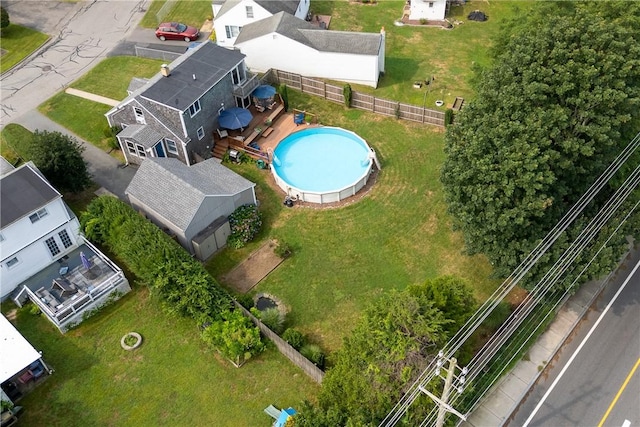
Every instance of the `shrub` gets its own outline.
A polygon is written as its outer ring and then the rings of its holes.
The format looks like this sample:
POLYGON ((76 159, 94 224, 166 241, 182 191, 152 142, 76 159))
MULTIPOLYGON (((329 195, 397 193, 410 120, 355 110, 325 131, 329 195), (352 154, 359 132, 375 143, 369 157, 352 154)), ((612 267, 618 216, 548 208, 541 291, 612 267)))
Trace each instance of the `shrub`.
POLYGON ((120 146, 116 136, 122 129, 119 125, 115 125, 113 126, 105 128, 104 133, 105 139, 106 137, 108 141, 108 145, 112 150, 116 150, 120 149, 120 146))
POLYGON ((224 356, 228 358, 238 367, 240 366, 250 358, 264 351, 265 346, 261 339, 260 332, 258 328, 254 326, 250 319, 245 316, 238 310, 222 312, 221 319, 215 321, 205 328, 202 335, 204 341, 211 345, 220 351, 224 356))
POLYGON ((236 301, 239 303, 248 310, 254 307, 254 301, 252 296, 248 294, 240 294, 236 296, 236 301))
POLYGON ((287 88, 286 84, 281 84, 278 89, 278 91, 281 97, 282 97, 284 108, 285 111, 288 111, 289 105, 287 88))
POLYGON ((419 22, 420 22, 421 25, 423 25, 427 24, 427 20, 424 18, 420 18, 419 22))
POLYGON ((278 242, 278 244, 275 249, 274 251, 276 255, 283 259, 285 259, 292 255, 292 250, 289 244, 285 242, 278 242))
POLYGON ((246 204, 238 208, 229 216, 229 220, 231 228, 231 233, 227 240, 227 244, 231 247, 238 249, 244 247, 246 243, 250 242, 258 233, 262 225, 262 219, 261 214, 258 210, 257 206, 252 204, 246 204))
POLYGON ((283 339, 294 348, 299 351, 303 347, 305 343, 305 339, 303 334, 297 330, 291 328, 287 328, 282 335, 282 339, 283 339))
POLYGON ((344 102, 346 107, 349 108, 351 107, 352 97, 352 89, 350 85, 349 84, 345 84, 343 88, 343 92, 344 102))
POLYGON ((445 112, 445 117, 444 121, 445 127, 447 127, 453 123, 453 119, 454 115, 453 114, 453 110, 449 108, 445 112))
POLYGON ((319 369, 324 369, 325 361, 325 356, 319 346, 314 344, 307 344, 300 349, 300 353, 306 358, 316 365, 319 369))
POLYGON ((41 310, 39 306, 34 303, 33 305, 32 303, 29 309, 29 313, 33 315, 39 315, 41 314, 41 310))
POLYGON ((4 29, 10 25, 10 19, 9 15, 7 11, 4 7, 0 7, 0 33, 2 29, 4 29))
POLYGON ((273 307, 265 310, 261 311, 260 318, 263 324, 264 324, 277 334, 281 334, 284 328, 285 317, 278 308, 273 307))

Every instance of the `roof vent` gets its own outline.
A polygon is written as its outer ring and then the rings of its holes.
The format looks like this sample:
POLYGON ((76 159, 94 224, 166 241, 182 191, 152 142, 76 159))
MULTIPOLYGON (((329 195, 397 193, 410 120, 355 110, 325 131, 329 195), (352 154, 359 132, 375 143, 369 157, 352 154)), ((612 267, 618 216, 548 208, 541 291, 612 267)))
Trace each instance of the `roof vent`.
POLYGON ((161 74, 166 77, 170 76, 171 73, 170 70, 169 66, 166 64, 162 64, 161 67, 161 74))

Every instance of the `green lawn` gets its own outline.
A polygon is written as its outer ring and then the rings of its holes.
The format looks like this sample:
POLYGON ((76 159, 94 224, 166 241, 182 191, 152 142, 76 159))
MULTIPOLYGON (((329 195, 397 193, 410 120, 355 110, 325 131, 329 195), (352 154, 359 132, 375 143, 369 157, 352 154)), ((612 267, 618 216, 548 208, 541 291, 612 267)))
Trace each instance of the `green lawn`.
POLYGON ((7 71, 41 46, 50 38, 45 34, 39 32, 29 28, 14 24, 10 24, 7 28, 3 29, 0 36, 0 46, 2 49, 2 55, 0 61, 0 73, 7 71))
POLYGON ((117 100, 121 100, 127 97, 127 89, 132 77, 150 78, 160 71, 160 65, 167 61, 127 56, 118 56, 116 57, 110 57, 100 62, 85 75, 71 84, 71 87, 117 100), (110 76, 106 80, 105 76, 110 76))
MULTIPOLYGON (((170 10, 167 15, 162 18, 162 22, 177 21, 200 29, 206 19, 210 19, 213 14, 211 2, 204 0, 191 0, 189 1, 178 1, 170 10)), ((156 28, 160 22, 157 19, 157 13, 166 2, 165 0, 154 0, 149 7, 139 26, 150 28, 156 28)))
POLYGON ((32 132, 20 125, 9 123, 0 132, 0 154, 11 163, 15 165, 16 164, 30 159, 29 146, 32 136, 32 132))
MULTIPOLYGON (((451 231, 451 225, 439 180, 440 165, 443 161, 443 133, 436 129, 341 107, 316 98, 289 91, 291 106, 318 114, 323 124, 337 125, 354 131, 366 139, 377 152, 383 165, 377 183, 365 198, 351 205, 336 209, 289 209, 282 206, 282 195, 265 185, 269 171, 260 171, 253 165, 232 166, 258 184, 261 209, 265 214, 265 234, 285 241, 293 247, 294 255, 282 264, 255 288, 255 292, 266 292, 276 295, 292 308, 289 318, 292 325, 309 335, 326 350, 332 351, 338 348, 362 309, 371 299, 391 289, 400 289, 442 274, 454 274, 467 278, 474 286, 480 299, 486 298, 498 283, 488 278, 492 269, 482 256, 469 257, 462 254, 463 243, 460 235, 451 231)), ((209 271, 219 278, 261 243, 257 242, 244 250, 224 250, 207 264, 209 271)))
POLYGON ((26 310, 19 311, 17 326, 21 332, 38 350, 42 350, 46 360, 56 372, 19 403, 26 408, 21 418, 21 425, 108 426, 206 425, 225 427, 269 425, 270 419, 262 410, 270 404, 284 407, 298 405, 302 398, 314 398, 319 387, 273 348, 238 370, 203 343, 192 320, 170 317, 161 312, 157 303, 144 289, 138 289, 69 333, 62 335, 43 318, 32 315, 26 310), (132 330, 143 335, 143 345, 135 351, 127 352, 120 347, 120 338, 132 330))
POLYGON ((384 27, 386 35, 385 75, 381 78, 377 89, 353 85, 355 89, 381 97, 421 106, 425 104, 428 108, 440 109, 434 105, 436 99, 444 100, 445 104, 441 109, 451 105, 456 96, 472 99, 474 91, 470 83, 474 65, 485 66, 489 63, 488 51, 492 38, 497 32, 502 21, 506 18, 525 11, 531 2, 504 2, 468 1, 465 6, 452 6, 451 19, 464 22, 451 30, 416 26, 397 27, 393 23, 402 16, 404 1, 380 1, 374 4, 363 4, 346 0, 334 1, 315 1, 310 5, 315 13, 331 15, 330 30, 378 32, 384 27), (477 8, 489 15, 489 20, 481 23, 467 20, 466 15, 477 8), (436 78, 432 84, 419 89, 413 88, 413 82, 426 80, 432 76, 436 78))
MULTIPOLYGON (((39 106, 38 110, 48 117, 76 134, 83 139, 106 151, 110 150, 108 139, 105 134, 108 124, 104 114, 110 110, 111 106, 87 100, 64 92, 60 92, 39 106)), ((163 61, 142 58, 124 57, 111 57, 102 61, 84 76, 69 85, 74 88, 118 100, 124 99, 127 95, 127 88, 132 77, 140 77, 149 78, 158 72, 163 61), (106 80, 104 76, 110 76, 106 80)))

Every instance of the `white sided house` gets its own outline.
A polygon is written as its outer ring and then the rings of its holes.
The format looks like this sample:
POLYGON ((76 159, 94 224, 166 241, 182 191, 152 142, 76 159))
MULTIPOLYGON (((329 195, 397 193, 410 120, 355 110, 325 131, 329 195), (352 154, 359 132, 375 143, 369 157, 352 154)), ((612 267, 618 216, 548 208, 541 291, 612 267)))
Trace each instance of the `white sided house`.
POLYGON ((216 159, 210 159, 188 166, 173 158, 148 158, 140 167, 125 192, 133 208, 143 213, 154 223, 177 239, 181 245, 200 260, 205 260, 224 246, 231 231, 227 217, 239 207, 246 204, 257 204, 255 193, 255 184, 225 167, 216 159))
POLYGON ((307 19, 309 14, 310 0, 215 0, 212 5, 214 20, 213 26, 216 36, 216 41, 218 45, 225 47, 232 47, 242 28, 249 24, 272 16, 280 12, 286 12, 302 20, 307 19))
POLYGON ((272 68, 302 75, 308 77, 315 77, 377 87, 379 77, 385 70, 385 34, 384 29, 379 33, 371 33, 336 31, 322 29, 284 12, 280 12, 269 18, 244 26, 234 45, 246 56, 245 63, 251 70, 259 73, 267 71, 272 68))
POLYGON ((4 300, 20 283, 39 272, 45 267, 74 250, 79 244, 79 220, 62 200, 62 196, 44 177, 31 161, 15 169, 10 170, 0 177, 1 202, 0 207, 0 300, 4 300))
POLYGON ((410 11, 409 20, 419 20, 423 19, 429 21, 441 21, 445 18, 447 7, 447 0, 410 0, 410 11))

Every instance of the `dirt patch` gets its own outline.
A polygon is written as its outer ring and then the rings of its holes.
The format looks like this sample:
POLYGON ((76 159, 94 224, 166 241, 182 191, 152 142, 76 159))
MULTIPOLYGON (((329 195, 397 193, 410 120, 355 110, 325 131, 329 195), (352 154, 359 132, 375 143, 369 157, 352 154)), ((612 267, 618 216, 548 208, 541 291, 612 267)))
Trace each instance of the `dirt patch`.
POLYGON ((229 286, 239 293, 245 293, 251 290, 255 286, 280 264, 284 260, 273 252, 277 245, 277 242, 271 240, 257 250, 250 254, 248 258, 227 274, 221 277, 222 282, 229 286))

